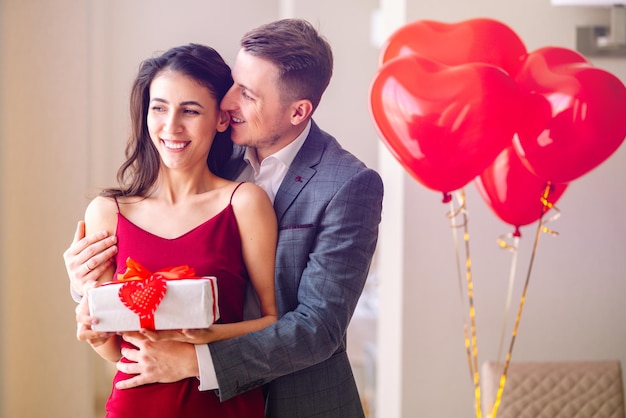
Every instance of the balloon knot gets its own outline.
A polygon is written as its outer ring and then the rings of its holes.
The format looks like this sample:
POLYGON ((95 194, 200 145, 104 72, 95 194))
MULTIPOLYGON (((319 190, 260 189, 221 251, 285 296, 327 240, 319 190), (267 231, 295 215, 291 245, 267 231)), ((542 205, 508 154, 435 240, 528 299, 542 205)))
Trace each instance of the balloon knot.
POLYGON ((452 199, 452 197, 450 193, 444 192, 443 194, 442 203, 449 203, 452 199))
POLYGON ((520 238, 521 237, 521 233, 519 228, 517 225, 515 228, 515 231, 513 232, 513 236, 517 238, 520 238))

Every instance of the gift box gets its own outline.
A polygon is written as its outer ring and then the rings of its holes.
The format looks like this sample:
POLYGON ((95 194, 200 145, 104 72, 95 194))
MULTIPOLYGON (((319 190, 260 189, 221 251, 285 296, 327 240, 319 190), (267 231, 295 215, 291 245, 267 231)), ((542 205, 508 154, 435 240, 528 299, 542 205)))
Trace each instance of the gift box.
POLYGON ((98 319, 98 324, 91 325, 93 330, 103 332, 137 331, 142 328, 158 330, 208 328, 219 319, 217 279, 211 276, 203 277, 192 277, 195 272, 185 266, 154 273, 149 272, 135 262, 129 259, 127 272, 116 280, 92 289, 88 292, 89 309, 92 316, 98 319))

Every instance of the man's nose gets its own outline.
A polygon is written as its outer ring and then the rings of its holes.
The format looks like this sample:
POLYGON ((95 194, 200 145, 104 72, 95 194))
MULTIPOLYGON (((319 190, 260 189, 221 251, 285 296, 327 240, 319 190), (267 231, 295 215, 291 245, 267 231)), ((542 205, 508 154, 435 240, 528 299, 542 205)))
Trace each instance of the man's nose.
POLYGON ((234 94, 235 96, 235 88, 233 85, 227 92, 223 98, 220 104, 220 109, 226 111, 233 110, 235 107, 234 94))

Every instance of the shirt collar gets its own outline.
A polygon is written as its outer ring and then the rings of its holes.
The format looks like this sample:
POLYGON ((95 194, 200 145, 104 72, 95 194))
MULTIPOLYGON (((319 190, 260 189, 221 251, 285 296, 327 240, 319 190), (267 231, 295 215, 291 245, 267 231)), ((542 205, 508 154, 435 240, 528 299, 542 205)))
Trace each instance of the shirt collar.
MULTIPOLYGON (((301 148, 310 131, 312 122, 309 120, 305 128, 297 138, 289 144, 266 158, 267 159, 275 159, 283 163, 286 167, 290 167, 297 154, 301 148)), ((259 165, 256 149, 252 147, 246 147, 243 159, 258 173, 260 164, 259 165)))

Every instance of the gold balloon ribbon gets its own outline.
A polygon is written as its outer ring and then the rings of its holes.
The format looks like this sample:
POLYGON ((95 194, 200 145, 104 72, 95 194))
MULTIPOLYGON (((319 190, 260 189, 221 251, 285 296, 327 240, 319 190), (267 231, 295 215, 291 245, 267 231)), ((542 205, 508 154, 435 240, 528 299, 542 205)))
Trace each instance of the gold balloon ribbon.
POLYGON ((468 331, 468 322, 467 317, 464 317, 464 335, 466 352, 470 374, 474 387, 476 418, 482 418, 480 395, 480 378, 478 366, 478 350, 476 334, 474 298, 473 282, 471 270, 471 261, 469 247, 468 214, 467 216, 465 193, 464 189, 460 189, 455 194, 459 203, 459 207, 455 209, 453 200, 450 200, 451 209, 447 216, 451 221, 457 262, 457 272, 461 299, 463 299, 463 286, 457 229, 463 228, 463 238, 465 246, 465 271, 467 286, 467 295, 469 307, 469 334, 468 331), (461 222, 454 222, 457 217, 462 217, 461 222))
POLYGON ((509 321, 508 319, 511 308, 511 303, 516 273, 518 256, 519 242, 521 236, 517 227, 515 232, 506 234, 498 238, 498 243, 501 248, 509 251, 513 254, 509 276, 509 280, 505 305, 502 331, 501 334, 497 358, 497 363, 500 364, 507 325, 509 321), (508 240, 512 241, 510 244, 508 240))
POLYGON ((507 378, 508 370, 522 314, 527 295, 531 273, 537 249, 540 236, 542 232, 554 235, 558 235, 558 233, 547 228, 544 224, 558 219, 560 213, 556 207, 548 201, 549 195, 553 188, 552 184, 548 182, 541 197, 542 207, 542 213, 539 219, 537 230, 526 277, 517 313, 509 347, 506 357, 495 402, 491 411, 488 415, 489 418, 496 418, 497 411, 499 407, 507 378), (557 213, 549 219, 544 220, 544 216, 550 209, 554 209, 557 213))
POLYGON ((544 223, 543 221, 542 232, 555 236, 558 236, 558 232, 546 227, 545 225, 556 220, 560 217, 560 210, 550 202, 548 200, 549 192, 553 190, 551 183, 547 183, 546 189, 543 196, 541 197, 541 201, 543 205, 543 214, 552 209, 555 213, 548 219, 544 223))

